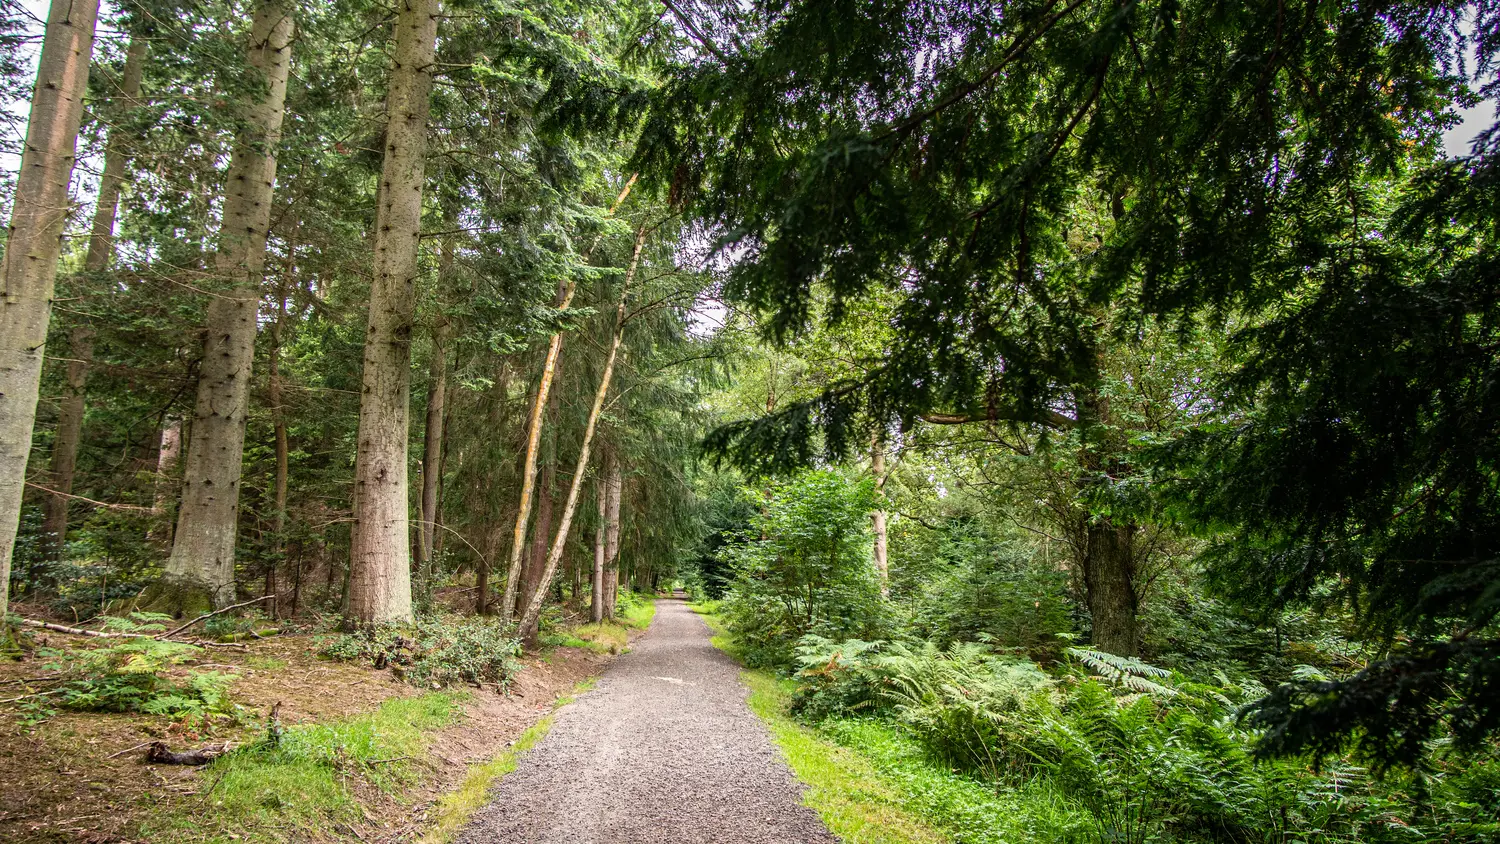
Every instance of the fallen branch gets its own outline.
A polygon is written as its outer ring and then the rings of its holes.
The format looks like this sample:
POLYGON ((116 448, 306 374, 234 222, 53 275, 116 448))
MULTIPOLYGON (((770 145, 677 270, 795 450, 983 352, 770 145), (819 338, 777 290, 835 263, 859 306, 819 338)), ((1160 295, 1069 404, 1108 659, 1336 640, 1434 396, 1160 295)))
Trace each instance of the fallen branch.
POLYGON ((217 746, 211 745, 200 749, 181 752, 172 752, 164 742, 157 741, 150 744, 145 758, 147 763, 199 766, 204 765, 228 751, 229 746, 227 742, 217 746))
POLYGON ((21 623, 26 626, 40 628, 63 633, 101 638, 136 638, 142 637, 146 634, 105 632, 67 626, 59 624, 37 620, 22 618, 21 623))
POLYGON ((259 597, 206 613, 170 631, 157 635, 156 639, 167 639, 206 619, 240 608, 271 599, 275 595, 264 595, 259 597))
POLYGON ((107 760, 116 758, 123 755, 147 746, 154 743, 147 741, 109 755, 103 758, 107 760))

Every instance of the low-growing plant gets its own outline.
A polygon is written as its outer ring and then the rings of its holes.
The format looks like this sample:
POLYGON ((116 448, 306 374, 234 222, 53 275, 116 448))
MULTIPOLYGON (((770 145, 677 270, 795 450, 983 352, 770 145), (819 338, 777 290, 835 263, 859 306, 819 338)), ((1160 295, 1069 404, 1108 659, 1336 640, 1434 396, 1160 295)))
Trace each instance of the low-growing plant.
POLYGON ((367 661, 378 668, 389 668, 407 683, 418 686, 443 685, 461 682, 476 685, 488 682, 506 685, 520 668, 516 660, 522 646, 510 627, 491 619, 467 617, 451 614, 421 615, 412 625, 378 625, 335 638, 325 643, 321 651, 325 657, 345 661, 367 661))
MULTIPOLYGON (((227 688, 238 676, 217 672, 189 672, 184 680, 173 679, 168 670, 198 656, 202 648, 178 642, 159 640, 143 634, 96 647, 39 650, 47 669, 58 673, 58 683, 53 688, 23 703, 24 719, 34 724, 53 714, 50 704, 65 710, 101 712, 136 712, 180 718, 219 716, 237 720, 243 712, 228 699, 227 688), (50 706, 40 703, 44 696, 50 706)), ((133 613, 130 617, 105 618, 103 626, 107 631, 149 634, 162 630, 162 620, 152 614, 133 613)))

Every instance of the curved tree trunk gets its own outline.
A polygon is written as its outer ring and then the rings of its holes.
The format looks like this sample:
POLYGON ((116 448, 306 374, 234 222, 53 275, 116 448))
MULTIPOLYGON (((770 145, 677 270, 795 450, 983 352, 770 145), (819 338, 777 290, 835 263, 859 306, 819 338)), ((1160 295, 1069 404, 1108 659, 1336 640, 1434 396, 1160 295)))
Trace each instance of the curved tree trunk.
POLYGON ((68 210, 68 187, 72 173, 93 45, 99 0, 53 0, 49 11, 3 260, 0 264, 0 620, 8 610, 8 584, 25 483, 25 471, 33 433, 41 372, 62 237, 68 210))
MULTIPOLYGON (((554 377, 562 339, 561 331, 551 336, 536 395, 533 402, 528 429, 528 437, 522 472, 522 484, 518 502, 518 509, 507 570, 506 584, 501 603, 501 618, 509 622, 516 602, 521 572, 521 559, 526 537, 537 468, 537 454, 540 444, 543 416, 554 377)), ((559 311, 566 311, 570 304, 577 285, 571 281, 566 284, 559 301, 559 311)))
MULTIPOLYGON (((60 559, 68 532, 69 498, 72 491, 85 411, 85 390, 93 349, 93 327, 86 321, 79 321, 70 328, 64 394, 61 402, 50 468, 50 488, 59 493, 45 498, 43 530, 49 558, 60 559)), ((121 186, 124 179, 127 158, 117 126, 110 129, 84 266, 86 273, 93 277, 107 270, 113 255, 113 237, 121 186)), ((110 110, 116 117, 134 106, 140 95, 148 41, 133 34, 127 50, 122 76, 119 83, 120 106, 110 110)))
POLYGON ((355 519, 351 551, 348 620, 359 625, 412 619, 408 480, 410 366, 428 121, 439 9, 437 0, 402 0, 396 24, 394 56, 387 102, 387 127, 374 242, 374 272, 364 353, 355 478, 355 519))
POLYGON ((557 530, 547 554, 538 584, 530 594, 528 604, 521 618, 519 628, 528 641, 535 641, 541 609, 565 548, 571 525, 588 470, 593 438, 607 397, 619 351, 622 343, 626 319, 626 307, 629 288, 637 270, 647 231, 643 223, 637 231, 631 260, 622 283, 611 340, 604 368, 589 415, 570 487, 557 530))
POLYGON ((251 28, 248 64, 266 80, 265 97, 246 112, 246 130, 236 144, 226 177, 226 191, 214 267, 222 291, 208 304, 205 339, 192 427, 184 465, 182 499, 171 553, 162 582, 144 598, 147 608, 172 612, 196 612, 207 606, 224 607, 235 600, 234 566, 244 442, 268 226, 289 70, 293 20, 284 0, 264 0, 257 7, 251 28))

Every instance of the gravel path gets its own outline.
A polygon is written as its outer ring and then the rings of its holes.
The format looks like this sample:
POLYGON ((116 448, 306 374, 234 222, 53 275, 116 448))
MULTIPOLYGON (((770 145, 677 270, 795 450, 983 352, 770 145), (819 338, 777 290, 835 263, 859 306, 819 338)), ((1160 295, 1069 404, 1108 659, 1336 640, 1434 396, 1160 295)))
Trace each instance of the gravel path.
POLYGON ((800 804, 802 789, 784 764, 761 722, 748 710, 736 663, 712 647, 707 626, 680 600, 662 599, 651 629, 605 673, 595 688, 558 712, 550 733, 491 792, 492 801, 457 838, 460 844, 595 842, 615 844, 833 844, 834 840, 812 810, 800 804))

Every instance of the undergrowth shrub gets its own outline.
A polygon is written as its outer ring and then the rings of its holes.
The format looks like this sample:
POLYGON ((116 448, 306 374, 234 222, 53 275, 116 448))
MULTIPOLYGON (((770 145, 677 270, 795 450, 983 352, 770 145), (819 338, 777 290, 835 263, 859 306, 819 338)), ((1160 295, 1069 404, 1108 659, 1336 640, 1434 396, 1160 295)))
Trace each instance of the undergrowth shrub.
POLYGON ((60 682, 44 694, 32 698, 25 710, 27 721, 35 723, 53 714, 52 707, 77 711, 156 714, 180 720, 196 717, 238 720, 243 712, 229 700, 227 689, 238 675, 215 672, 189 672, 184 679, 174 679, 167 671, 200 655, 203 649, 193 645, 150 638, 165 630, 170 617, 149 613, 133 613, 127 617, 104 617, 102 628, 110 632, 140 633, 139 637, 112 640, 103 646, 66 649, 42 648, 38 652, 47 670, 59 673, 60 682))
POLYGON ((849 478, 837 471, 808 471, 774 487, 766 498, 757 489, 744 492, 765 505, 752 519, 751 529, 720 550, 720 558, 734 573, 733 583, 720 607, 725 621, 740 640, 742 657, 752 666, 791 667, 797 641, 809 633, 833 639, 880 639, 888 627, 890 608, 882 598, 870 560, 869 513, 874 503, 872 482, 867 478, 849 478))
POLYGON ((321 650, 322 656, 343 661, 367 661, 379 669, 389 667, 401 680, 416 686, 443 685, 460 682, 476 685, 488 682, 506 686, 520 668, 516 660, 522 647, 511 627, 490 619, 447 614, 420 616, 412 625, 384 624, 339 636, 325 643, 321 650))

